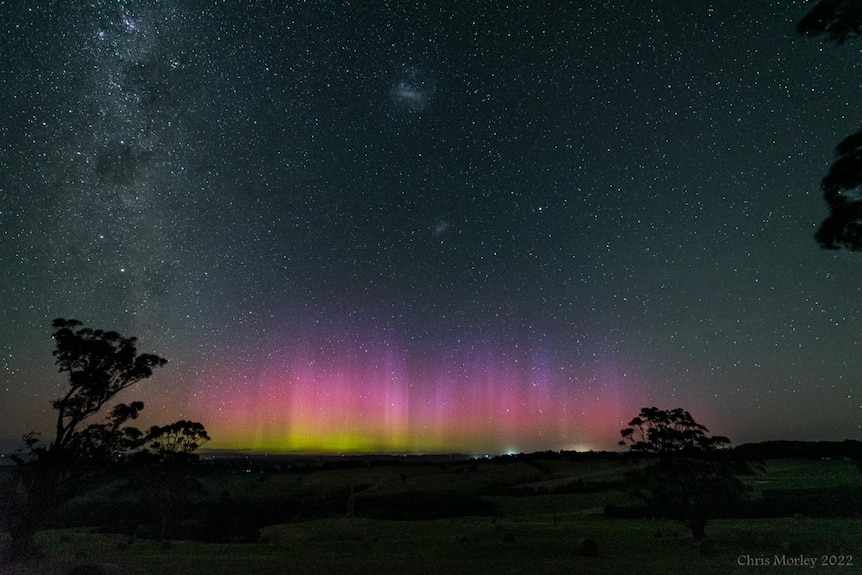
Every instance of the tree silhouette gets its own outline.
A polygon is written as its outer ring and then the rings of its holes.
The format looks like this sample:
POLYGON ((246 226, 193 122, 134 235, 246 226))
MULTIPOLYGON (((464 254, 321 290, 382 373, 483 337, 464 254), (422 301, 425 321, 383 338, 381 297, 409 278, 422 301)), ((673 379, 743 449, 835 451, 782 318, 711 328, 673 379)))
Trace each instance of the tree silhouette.
POLYGON ((188 461, 199 447, 211 439, 202 424, 193 421, 181 420, 165 426, 152 426, 146 437, 148 449, 156 455, 160 461, 175 460, 188 461))
MULTIPOLYGON (((824 249, 847 249, 854 251, 862 251, 862 195, 858 192, 862 184, 862 129, 844 139, 836 148, 837 158, 821 183, 821 189, 830 213, 817 230, 815 238, 824 249)), ((857 0, 821 0, 797 25, 797 32, 811 36, 826 35, 828 41, 842 44, 849 39, 862 35, 862 3, 857 0)))
POLYGON ((141 431, 134 427, 123 425, 130 419, 136 419, 140 410, 145 406, 141 401, 136 401, 129 404, 119 404, 111 409, 105 423, 91 424, 84 428, 73 433, 63 449, 81 460, 93 462, 99 461, 106 462, 116 462, 123 458, 126 454, 139 447, 144 437, 141 431))
POLYGON ((836 148, 838 157, 821 183, 821 189, 830 212, 829 216, 822 222, 816 233, 815 237, 822 247, 828 249, 837 249, 844 248, 854 251, 862 251, 862 197, 858 190, 862 185, 862 129, 844 139, 836 148))
POLYGON ((813 36, 826 34, 829 40, 841 44, 849 38, 859 36, 862 32, 862 4, 856 0, 821 0, 814 7, 797 25, 797 32, 813 36))
POLYGON ((163 428, 154 427, 147 435, 126 423, 137 418, 144 405, 141 401, 115 404, 110 410, 106 406, 121 392, 152 375, 154 369, 168 363, 165 359, 156 355, 136 352, 136 337, 124 337, 114 331, 92 330, 76 320, 58 318, 53 321, 55 348, 53 353, 59 372, 66 374, 68 386, 64 394, 50 403, 57 413, 54 435, 48 445, 42 444, 39 433, 31 432, 23 436, 28 454, 24 456, 12 456, 18 467, 20 481, 15 488, 15 516, 10 519, 10 541, 7 554, 13 558, 27 553, 33 548, 33 535, 48 515, 64 501, 89 486, 111 466, 123 461, 132 453, 143 450, 146 444, 167 435, 153 430, 168 429, 185 439, 174 447, 175 452, 189 453, 209 437, 200 423, 182 421, 163 428), (108 409, 104 422, 87 424, 88 420, 108 409))
MULTIPOLYGON (((53 321, 55 346, 54 355, 60 372, 68 374, 69 389, 64 396, 53 401, 52 406, 57 412, 56 435, 46 451, 56 454, 66 452, 81 436, 76 437, 76 431, 83 422, 98 412, 121 391, 151 376, 154 368, 164 366, 168 361, 154 354, 137 354, 135 337, 123 337, 116 332, 96 330, 85 327, 74 329, 83 325, 80 321, 59 318, 53 321)), ((117 427, 129 419, 134 419, 144 403, 135 402, 129 406, 117 407, 112 413, 113 420, 110 425, 117 427)))
POLYGON ((683 409, 663 410, 653 407, 644 409, 620 432, 623 439, 618 443, 628 447, 632 453, 643 454, 636 467, 623 475, 630 494, 643 503, 654 516, 675 520, 689 528, 695 540, 703 540, 706 536, 705 528, 708 520, 737 500, 743 492, 743 485, 737 475, 746 469, 742 464, 724 457, 724 449, 731 442, 725 437, 707 435, 708 430, 683 409))
POLYGON ((661 410, 655 407, 642 408, 639 416, 630 421, 627 428, 620 431, 623 438, 619 443, 634 452, 665 454, 690 453, 699 453, 713 451, 727 446, 731 442, 724 436, 707 436, 708 428, 695 422, 690 413, 680 408, 669 410, 661 410))
POLYGON ((181 420, 168 425, 151 427, 144 439, 144 447, 136 459, 141 465, 139 472, 133 475, 126 486, 138 494, 140 500, 149 512, 154 523, 153 536, 164 539, 178 531, 178 525, 184 507, 193 497, 206 493, 205 487, 192 475, 192 464, 198 460, 194 452, 210 438, 202 424, 193 421, 181 420))

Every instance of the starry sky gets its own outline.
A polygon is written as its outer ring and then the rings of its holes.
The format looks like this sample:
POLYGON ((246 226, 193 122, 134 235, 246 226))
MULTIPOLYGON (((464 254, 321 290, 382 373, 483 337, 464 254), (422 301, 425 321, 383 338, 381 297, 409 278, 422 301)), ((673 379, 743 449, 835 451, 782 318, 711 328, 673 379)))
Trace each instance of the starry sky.
POLYGON ((553 449, 615 449, 620 431, 642 406, 679 407, 736 444, 770 439, 837 440, 862 436, 862 260, 857 253, 821 251, 811 236, 827 212, 818 188, 838 142, 860 126, 860 44, 838 46, 797 35, 795 25, 813 3, 797 1, 403 1, 189 2, 101 0, 82 2, 0 0, 0 310, 0 436, 11 446, 26 430, 51 430, 51 402, 65 385, 53 364, 50 320, 61 316, 137 337, 139 350, 164 355, 170 362, 119 400, 146 402, 140 426, 189 418, 205 424, 214 448, 304 452, 438 452, 499 453, 553 449))

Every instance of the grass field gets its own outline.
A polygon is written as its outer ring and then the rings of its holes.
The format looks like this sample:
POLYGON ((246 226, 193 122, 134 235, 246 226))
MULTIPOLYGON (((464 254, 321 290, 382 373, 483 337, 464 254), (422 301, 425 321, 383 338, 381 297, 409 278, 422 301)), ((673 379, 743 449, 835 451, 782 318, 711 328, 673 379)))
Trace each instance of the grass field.
MULTIPOLYGON (((344 497, 342 511, 265 526, 257 543, 206 543, 176 540, 163 542, 116 534, 100 534, 86 528, 45 530, 38 535, 45 555, 37 561, 7 567, 10 575, 64 574, 74 565, 89 562, 116 565, 118 572, 143 575, 334 573, 504 574, 553 573, 606 574, 862 573, 862 519, 793 516, 764 519, 713 520, 707 528, 712 547, 707 554, 694 545, 684 527, 661 519, 612 519, 602 513, 605 503, 625 504, 627 497, 612 486, 621 476, 622 466, 615 460, 578 461, 540 460, 526 461, 371 466, 298 472, 250 473, 213 473, 202 478, 209 492, 248 502, 310 493, 329 495, 338 500, 354 486, 354 516, 348 516, 348 498, 344 497), (476 497, 493 510, 488 514, 394 521, 362 517, 364 504, 419 493, 426 495, 425 504, 446 506, 446 498, 476 497), (596 557, 580 556, 578 542, 586 537, 595 540, 599 551, 596 557), (809 562, 805 567, 789 564, 801 558, 809 562), (579 492, 558 492, 573 484, 579 492), (514 488, 519 495, 506 494, 514 488)), ((832 489, 858 492, 862 486, 862 474, 847 461, 778 460, 767 463, 767 473, 747 479, 755 499, 767 490, 832 489)))

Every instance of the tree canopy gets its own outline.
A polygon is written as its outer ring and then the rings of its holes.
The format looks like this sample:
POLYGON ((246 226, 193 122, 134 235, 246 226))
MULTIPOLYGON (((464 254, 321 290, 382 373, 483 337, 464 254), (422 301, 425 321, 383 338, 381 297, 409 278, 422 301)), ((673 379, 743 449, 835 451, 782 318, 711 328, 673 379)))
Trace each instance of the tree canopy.
POLYGON ((862 251, 862 196, 858 191, 862 185, 862 129, 844 139, 836 148, 837 159, 821 182, 821 189, 830 212, 829 216, 822 222, 815 236, 819 244, 826 249, 835 249, 844 248, 854 251, 862 251))
POLYGON ((657 517, 672 519, 687 526, 697 541, 706 538, 705 528, 708 521, 741 496, 744 486, 736 475, 745 469, 740 463, 724 457, 721 451, 731 442, 724 436, 709 436, 706 427, 696 422, 689 412, 680 408, 665 410, 654 407, 644 408, 621 432, 620 445, 627 446, 632 453, 652 456, 624 475, 625 482, 630 494, 646 506, 646 511, 657 517))
POLYGON ((634 452, 664 454, 688 454, 713 451, 727 446, 731 442, 724 436, 708 436, 708 429, 695 421, 689 412, 682 409, 662 410, 656 407, 645 407, 641 409, 640 414, 629 422, 629 427, 620 431, 623 439, 618 443, 622 446, 627 446, 634 452))
MULTIPOLYGON (((858 191, 862 184, 862 129, 844 139, 836 148, 836 159, 821 183, 821 190, 830 214, 820 225, 815 235, 817 242, 825 249, 847 249, 853 251, 862 251, 862 194, 858 191)), ((847 40, 862 35, 862 3, 858 0, 820 0, 814 7, 797 25, 797 32, 811 36, 826 36, 827 41, 843 44, 847 40)))
POLYGON ((843 43, 849 38, 856 37, 862 34, 862 4, 857 0, 821 0, 814 7, 797 25, 797 32, 804 34, 814 36, 825 34, 829 40, 839 44, 843 43))
POLYGON ((52 402, 52 407, 57 411, 56 434, 48 449, 52 452, 66 452, 71 447, 87 443, 86 438, 98 435, 101 442, 113 437, 120 440, 124 434, 119 434, 119 427, 129 419, 134 419, 143 407, 142 401, 118 405, 110 412, 108 425, 97 424, 96 428, 78 431, 79 425, 97 413, 120 392, 151 376, 155 368, 165 365, 168 360, 153 354, 137 354, 135 337, 124 337, 113 331, 94 330, 86 327, 79 320, 58 318, 53 321, 55 348, 53 353, 60 372, 67 374, 68 388, 65 394, 52 402), (101 432, 114 432, 110 435, 101 432))
POLYGON ((201 423, 185 420, 181 420, 165 426, 155 426, 151 427, 146 437, 148 448, 162 461, 186 459, 204 443, 211 439, 201 423))
POLYGON ((79 320, 58 318, 52 322, 55 347, 53 354, 60 373, 66 374, 67 386, 63 394, 50 403, 57 413, 54 436, 47 445, 42 443, 38 433, 30 432, 23 437, 30 457, 13 456, 18 466, 20 480, 12 495, 17 498, 10 524, 9 556, 24 555, 32 549, 34 532, 61 503, 93 486, 97 480, 109 477, 105 470, 138 455, 160 464, 168 461, 184 463, 193 460, 192 452, 210 438, 201 423, 183 420, 164 426, 153 426, 146 434, 127 423, 138 418, 145 403, 136 400, 107 407, 120 393, 153 374, 153 370, 166 364, 167 360, 157 355, 137 352, 136 338, 123 336, 116 332, 87 328, 79 320), (106 414, 101 422, 90 423, 98 414, 106 414))

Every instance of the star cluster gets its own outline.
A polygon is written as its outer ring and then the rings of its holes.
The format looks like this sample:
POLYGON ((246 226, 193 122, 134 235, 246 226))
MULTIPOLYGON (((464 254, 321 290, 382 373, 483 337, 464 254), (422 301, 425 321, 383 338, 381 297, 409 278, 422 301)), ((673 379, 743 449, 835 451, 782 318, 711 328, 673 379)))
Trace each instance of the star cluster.
POLYGON ((800 2, 764 2, 742 8, 729 3, 617 2, 555 6, 532 2, 296 2, 270 6, 99 0, 90 3, 0 2, 0 87, 5 96, 0 105, 0 300, 7 322, 0 340, 0 438, 48 427, 51 400, 63 385, 51 366, 50 319, 64 316, 138 337, 140 349, 165 356, 171 362, 138 389, 154 422, 188 417, 205 423, 214 447, 290 451, 510 451, 614 447, 621 427, 643 406, 681 407, 736 443, 778 438, 841 439, 860 435, 862 403, 858 392, 862 264, 855 254, 820 251, 811 236, 826 212, 817 189, 838 140, 858 127, 859 47, 826 45, 796 35, 794 27, 808 7, 800 2))

